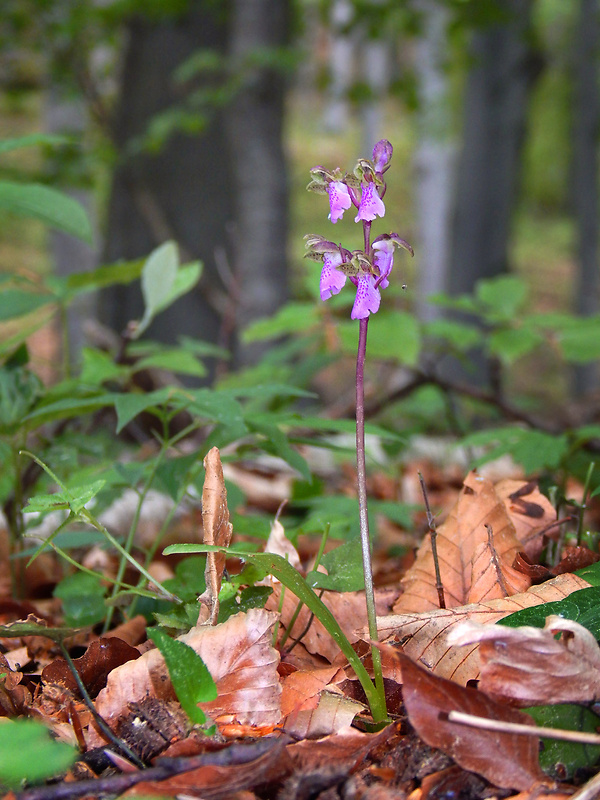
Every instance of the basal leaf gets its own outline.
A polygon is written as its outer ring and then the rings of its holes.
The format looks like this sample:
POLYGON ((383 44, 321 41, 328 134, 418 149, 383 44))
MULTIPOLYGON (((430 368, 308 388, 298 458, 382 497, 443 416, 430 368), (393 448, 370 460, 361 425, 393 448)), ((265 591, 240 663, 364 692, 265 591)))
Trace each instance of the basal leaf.
POLYGON ((25 781, 35 783, 60 774, 67 770, 78 756, 76 750, 67 744, 53 740, 49 731, 43 724, 27 719, 18 719, 0 724, 0 783, 17 788, 25 781))

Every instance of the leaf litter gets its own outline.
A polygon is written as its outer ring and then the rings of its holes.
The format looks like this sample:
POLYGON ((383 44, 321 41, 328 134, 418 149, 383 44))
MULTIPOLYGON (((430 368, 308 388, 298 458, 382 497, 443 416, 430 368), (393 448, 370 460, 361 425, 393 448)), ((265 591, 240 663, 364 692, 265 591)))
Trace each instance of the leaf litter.
MULTIPOLYGON (((224 552, 210 552, 206 560, 205 591, 197 598, 198 621, 177 638, 201 657, 216 685, 217 699, 198 704, 217 728, 212 736, 191 725, 178 702, 163 656, 145 636, 143 618, 135 618, 102 638, 72 631, 59 635, 84 646, 84 654, 74 661, 80 683, 59 653, 60 637, 50 641, 44 623, 11 623, 28 616, 15 608, 0 629, 6 652, 1 658, 0 716, 37 716, 60 738, 89 751, 71 772, 71 797, 100 793, 124 796, 239 798, 357 797, 372 800, 400 796, 420 800, 450 792, 462 797, 511 796, 524 800, 570 795, 574 786, 563 781, 560 787, 540 767, 538 738, 513 732, 509 724, 533 725, 531 717, 516 708, 553 703, 593 703, 600 699, 600 652, 594 635, 576 621, 552 615, 543 628, 495 625, 516 611, 554 603, 592 585, 592 573, 567 571, 538 585, 531 582, 551 573, 537 564, 557 519, 551 505, 534 484, 508 480, 495 484, 472 472, 466 477, 454 508, 437 531, 437 550, 446 608, 440 608, 430 537, 426 537, 398 586, 378 590, 378 622, 391 721, 381 731, 369 732, 367 707, 353 672, 334 641, 305 608, 293 619, 298 600, 273 578, 265 578, 273 590, 265 608, 248 608, 219 623, 219 597, 226 561, 224 552), (124 758, 96 725, 93 710, 141 756, 145 769, 124 758), (506 725, 506 730, 491 731, 454 722, 455 712, 506 725), (92 752, 108 753, 114 768, 107 770, 104 755, 93 768, 92 752), (80 682, 94 706, 90 709, 81 693, 80 682), (288 630, 287 646, 278 644, 288 630)), ((204 544, 229 547, 233 536, 219 451, 215 448, 206 455, 203 500, 204 544)), ((364 593, 318 590, 370 671, 369 641, 365 630, 364 593)), ((302 570, 303 562, 276 518, 266 547, 302 570)), ((565 552, 565 569, 593 564, 598 555, 580 547, 565 552)), ((22 800, 53 797, 51 785, 40 794, 33 788, 22 792, 22 800)))

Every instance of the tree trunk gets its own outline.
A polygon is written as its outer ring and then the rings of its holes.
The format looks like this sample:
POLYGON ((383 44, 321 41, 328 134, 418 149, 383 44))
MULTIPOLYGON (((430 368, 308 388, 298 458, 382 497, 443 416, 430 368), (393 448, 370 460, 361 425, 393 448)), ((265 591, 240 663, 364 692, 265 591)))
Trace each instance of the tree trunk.
MULTIPOLYGON (((290 0, 233 0, 229 53, 234 68, 240 69, 244 79, 242 88, 227 111, 227 131, 235 180, 235 211, 233 273, 233 284, 238 300, 236 327, 241 331, 254 319, 272 314, 287 297, 287 267, 286 246, 288 217, 286 166, 283 148, 283 114, 285 79, 282 69, 253 65, 253 57, 262 51, 283 47, 289 31, 290 0)), ((245 363, 255 360, 261 353, 262 347, 239 346, 236 352, 236 362, 245 363)))
MULTIPOLYGON (((575 304, 577 312, 583 316, 598 314, 600 281, 598 253, 599 236, 598 229, 598 134, 600 118, 599 88, 598 83, 599 13, 598 0, 581 0, 579 20, 575 36, 574 59, 573 155, 572 168, 573 205, 578 231, 578 269, 575 304)), ((575 369, 575 388, 578 395, 597 387, 597 370, 595 364, 575 369)))
POLYGON ((458 169, 455 204, 452 227, 452 240, 447 290, 454 295, 472 291, 477 279, 493 277, 507 270, 507 256, 511 219, 517 193, 520 162, 530 92, 540 69, 539 59, 531 43, 531 22, 532 0, 507 0, 503 7, 511 14, 506 23, 491 26, 474 34, 471 51, 473 65, 469 73, 465 96, 463 146, 458 169))
POLYGON ((427 302, 427 296, 445 291, 447 278, 449 249, 450 208, 452 196, 456 147, 451 138, 449 80, 444 66, 448 53, 447 27, 449 19, 449 11, 433 0, 421 0, 418 7, 424 14, 424 27, 417 45, 415 64, 419 96, 419 110, 418 114, 419 140, 415 156, 415 164, 418 177, 417 186, 417 202, 419 222, 419 288, 417 308, 419 318, 425 321, 441 316, 441 309, 427 302))
MULTIPOLYGON (((134 137, 141 136, 154 116, 181 99, 172 72, 198 48, 205 47, 224 52, 227 32, 225 24, 201 4, 195 4, 194 10, 184 17, 158 22, 136 17, 128 26, 120 100, 114 123, 114 139, 121 159, 114 174, 109 208, 104 262, 143 257, 169 237, 179 242, 183 258, 199 258, 205 263, 201 285, 156 318, 148 335, 161 341, 174 342, 181 333, 216 343, 220 335, 220 317, 216 299, 224 289, 218 277, 216 254, 228 245, 229 228, 233 215, 233 186, 229 155, 225 142, 223 113, 215 111, 203 133, 196 137, 176 133, 157 154, 126 155, 134 137)), ((143 312, 139 286, 133 286, 106 291, 102 302, 103 320, 118 331, 123 330, 129 320, 139 318, 143 312)))

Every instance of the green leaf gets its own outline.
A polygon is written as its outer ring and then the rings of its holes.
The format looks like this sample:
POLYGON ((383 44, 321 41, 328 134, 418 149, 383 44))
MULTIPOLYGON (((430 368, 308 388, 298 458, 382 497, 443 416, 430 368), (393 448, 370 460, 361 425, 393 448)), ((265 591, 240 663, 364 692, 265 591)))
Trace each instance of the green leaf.
POLYGON ((574 363, 587 363, 600 358, 600 317, 596 317, 574 319, 572 324, 556 334, 564 356, 567 361, 574 363))
POLYGON ((266 451, 278 456, 299 472, 302 477, 308 481, 311 477, 310 469, 304 458, 294 449, 291 446, 285 433, 275 424, 270 423, 267 415, 261 416, 253 415, 248 422, 249 428, 265 436, 267 441, 263 443, 263 447, 266 451))
POLYGON ((13 150, 38 145, 48 146, 53 145, 61 146, 70 143, 69 137, 64 136, 38 133, 0 141, 0 155, 13 150))
POLYGON ((13 366, 5 365, 0 370, 0 432, 10 433, 16 426, 20 425, 35 402, 43 391, 43 385, 40 379, 25 366, 13 366))
MULTIPOLYGON (((544 739, 542 733, 543 747, 540 752, 540 765, 546 773, 561 780, 570 779, 577 769, 588 769, 595 766, 600 758, 600 746, 549 739, 544 739)), ((591 733, 597 733, 599 719, 597 715, 583 707, 570 704, 559 704, 555 705, 532 707, 523 710, 532 717, 538 726, 591 733)))
POLYGON ((44 306, 54 303, 57 299, 55 295, 49 294, 36 293, 31 291, 24 291, 16 289, 4 289, 0 294, 0 322, 2 322, 29 314, 44 306))
MULTIPOLYGON (((393 359, 399 363, 409 366, 415 366, 419 358, 421 347, 421 334, 416 317, 404 311, 382 311, 375 316, 369 328, 367 344, 367 358, 393 359)), ((338 329, 345 351, 355 354, 358 340, 358 327, 355 321, 338 324, 338 329)))
POLYGON ((594 587, 600 587, 600 562, 597 562, 586 567, 576 571, 575 574, 584 579, 594 587))
POLYGON ((88 217, 83 207, 76 201, 69 196, 47 186, 36 184, 21 184, 5 181, 0 181, 0 209, 13 213, 38 219, 52 227, 72 235, 83 240, 88 243, 92 244, 92 232, 88 217))
POLYGON ((589 624, 600 618, 600 586, 593 586, 572 593, 562 600, 522 609, 501 619, 496 623, 510 627, 516 627, 528 625, 540 628, 544 627, 546 618, 551 615, 555 615, 584 624, 584 617, 589 624), (592 611, 592 617, 588 613, 592 611))
POLYGON ((181 493, 186 487, 190 480, 190 471, 192 467, 200 462, 200 457, 199 453, 195 452, 190 454, 175 458, 170 458, 163 461, 158 467, 156 471, 156 476, 162 487, 175 502, 179 500, 181 493))
POLYGON ((360 540, 355 538, 343 544, 323 555, 321 563, 327 570, 327 574, 317 571, 310 571, 305 578, 311 587, 343 592, 364 591, 364 574, 363 570, 361 544, 360 540))
POLYGON ((179 298, 191 290, 198 282, 202 273, 202 263, 198 261, 179 266, 172 286, 169 292, 166 292, 162 301, 156 306, 156 313, 165 309, 171 305, 179 298))
POLYGON ((305 332, 309 326, 316 324, 318 317, 315 303, 288 303, 272 317, 258 320, 245 329, 242 334, 242 340, 245 344, 286 335, 305 332))
POLYGON ((475 291, 476 298, 498 316, 508 320, 513 319, 518 313, 526 301, 528 292, 527 287, 521 278, 510 275, 503 275, 492 279, 478 281, 475 291))
POLYGON ((229 392, 216 390, 201 389, 187 391, 185 396, 190 396, 192 400, 188 407, 189 412, 214 422, 220 423, 223 433, 222 439, 231 442, 243 437, 248 433, 248 428, 245 422, 241 405, 229 392))
POLYGON ((544 337, 538 332, 526 327, 520 327, 518 328, 505 328, 496 330, 491 333, 489 339, 489 349, 491 354, 496 356, 509 365, 513 363, 530 352, 544 342, 544 337))
POLYGON ((77 756, 76 750, 67 744, 53 740, 46 726, 32 720, 18 719, 0 725, 0 783, 18 789, 22 782, 36 783, 63 773, 73 764, 77 756))
POLYGON ((88 502, 97 494, 101 491, 105 484, 105 480, 98 480, 91 484, 69 488, 68 491, 61 491, 51 494, 36 495, 29 500, 28 504, 24 510, 28 512, 45 512, 50 510, 65 509, 69 508, 75 515, 79 514, 88 502))
POLYGON ((63 579, 55 588, 53 594, 62 600, 64 614, 67 624, 80 627, 94 625, 103 620, 106 614, 105 595, 106 589, 102 586, 100 578, 83 572, 78 572, 63 579))
POLYGON ((191 353, 180 348, 168 348, 152 354, 138 360, 133 367, 132 372, 137 372, 147 369, 163 369, 175 373, 201 377, 206 374, 206 370, 203 364, 191 353))
POLYGON ((128 375, 130 371, 128 367, 115 363, 114 359, 107 353, 102 351, 86 347, 82 349, 82 366, 80 378, 82 383, 91 385, 100 386, 105 382, 110 381, 117 381, 128 375))
POLYGON ((427 336, 445 340, 450 347, 459 352, 467 352, 482 342, 482 332, 477 326, 453 320, 440 318, 429 322, 424 325, 424 331, 427 336))
POLYGON ((465 447, 477 447, 482 446, 488 448, 487 452, 473 463, 475 467, 499 457, 508 453, 523 467, 527 475, 545 469, 553 469, 559 466, 563 458, 567 455, 569 448, 568 436, 564 435, 554 435, 539 431, 513 427, 506 427, 485 431, 481 431, 465 437, 462 442, 465 447))
POLYGON ((164 387, 149 393, 127 393, 114 396, 114 403, 117 416, 117 423, 116 434, 120 433, 123 428, 139 414, 144 411, 161 407, 165 405, 175 392, 169 387, 164 387))
POLYGON ((38 426, 51 421, 67 419, 96 411, 107 406, 112 406, 120 395, 105 394, 90 397, 78 398, 63 398, 54 402, 40 405, 22 419, 23 423, 31 427, 31 422, 38 426))
POLYGON ((216 686, 206 666, 198 654, 184 642, 173 639, 160 629, 148 629, 148 636, 156 645, 164 657, 174 690, 181 705, 193 724, 203 724, 207 721, 204 712, 199 708, 198 703, 203 702, 209 702, 217 698, 217 691, 216 686))
POLYGON ((273 592, 272 587, 262 586, 248 586, 240 591, 238 595, 229 598, 221 602, 219 608, 218 623, 226 621, 231 616, 240 612, 245 612, 253 608, 263 608, 268 598, 273 592))
POLYGON ((95 291, 115 285, 127 285, 140 278, 144 264, 143 258, 138 260, 118 262, 114 264, 103 266, 89 272, 82 272, 69 275, 62 279, 54 277, 51 282, 63 296, 72 296, 91 291, 95 291))
POLYGON ((177 245, 171 241, 167 241, 153 251, 147 259, 142 270, 141 285, 145 306, 144 314, 136 329, 136 337, 145 331, 158 311, 163 305, 165 297, 170 293, 173 287, 179 265, 179 259, 177 245))

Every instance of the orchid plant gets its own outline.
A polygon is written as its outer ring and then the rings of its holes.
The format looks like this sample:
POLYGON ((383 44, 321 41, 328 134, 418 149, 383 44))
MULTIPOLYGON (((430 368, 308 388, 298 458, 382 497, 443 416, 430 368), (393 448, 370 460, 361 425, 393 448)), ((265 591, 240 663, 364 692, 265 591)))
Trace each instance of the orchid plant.
POLYGON ((339 167, 331 171, 319 165, 311 169, 312 180, 307 187, 309 191, 328 195, 330 207, 329 219, 335 225, 353 205, 358 210, 354 221, 363 225, 364 249, 351 251, 321 236, 310 234, 306 236, 306 257, 322 263, 320 282, 320 296, 323 301, 340 292, 349 279, 357 291, 350 318, 359 320, 359 332, 356 371, 356 431, 357 475, 360 530, 369 634, 372 641, 372 657, 376 690, 385 709, 385 700, 380 653, 376 645, 378 640, 371 557, 371 545, 368 520, 365 453, 364 372, 369 315, 378 311, 381 301, 381 290, 388 287, 396 247, 401 247, 414 256, 412 247, 396 233, 384 233, 371 242, 371 225, 374 220, 385 215, 384 196, 387 188, 384 175, 389 168, 393 152, 392 144, 383 138, 374 146, 371 160, 359 159, 353 172, 343 174, 339 167))

